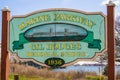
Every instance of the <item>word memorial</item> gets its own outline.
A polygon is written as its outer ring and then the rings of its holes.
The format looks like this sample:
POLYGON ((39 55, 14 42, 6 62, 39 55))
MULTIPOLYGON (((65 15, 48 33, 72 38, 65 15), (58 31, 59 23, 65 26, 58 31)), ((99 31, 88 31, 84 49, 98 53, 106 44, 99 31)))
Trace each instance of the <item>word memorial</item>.
POLYGON ((66 66, 74 63, 79 60, 91 60, 98 56, 106 51, 106 32, 105 25, 106 25, 105 21, 105 16, 101 13, 89 13, 75 10, 67 9, 51 9, 47 10, 39 11, 23 16, 19 16, 13 17, 10 21, 10 26, 9 33, 10 31, 9 38, 9 49, 12 53, 16 53, 19 59, 26 59, 31 60, 35 62, 39 62, 41 65, 53 67, 57 67, 66 66))

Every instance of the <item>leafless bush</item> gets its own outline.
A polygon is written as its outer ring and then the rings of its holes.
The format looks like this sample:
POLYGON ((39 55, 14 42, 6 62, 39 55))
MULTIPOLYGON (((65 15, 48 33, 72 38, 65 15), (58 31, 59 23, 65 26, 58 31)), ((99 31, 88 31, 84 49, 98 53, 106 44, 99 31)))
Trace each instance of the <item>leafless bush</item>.
POLYGON ((85 72, 83 71, 79 72, 75 71, 65 72, 59 72, 53 71, 49 69, 45 68, 46 69, 39 69, 29 66, 15 64, 11 64, 10 69, 10 73, 13 74, 25 75, 30 76, 40 76, 46 78, 52 78, 60 80, 79 80, 84 78, 86 74, 89 75, 96 75, 96 73, 94 72, 85 72))

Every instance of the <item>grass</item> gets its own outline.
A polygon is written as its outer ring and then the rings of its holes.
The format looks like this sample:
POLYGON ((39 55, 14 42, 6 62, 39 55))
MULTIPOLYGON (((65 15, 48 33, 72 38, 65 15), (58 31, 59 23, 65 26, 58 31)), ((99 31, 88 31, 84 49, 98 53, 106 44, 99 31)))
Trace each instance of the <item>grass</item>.
MULTIPOLYGON (((49 79, 38 76, 31 76, 19 75, 19 80, 58 80, 56 79, 49 78, 49 79)), ((14 80, 14 75, 10 75, 9 78, 9 80, 14 80)))
POLYGON ((100 76, 102 77, 98 76, 91 76, 89 75, 85 77, 85 80, 107 80, 109 79, 105 76, 100 76))
MULTIPOLYGON (((60 80, 62 79, 49 78, 45 78, 38 76, 27 76, 19 75, 19 80, 60 80)), ((101 76, 101 79, 100 78, 99 76, 89 76, 91 75, 87 76, 83 79, 81 78, 82 79, 77 79, 77 80, 108 80, 107 77, 103 76, 101 76)), ((63 80, 74 80, 76 79, 73 79, 69 76, 67 77, 65 77, 67 78, 63 80)), ((14 75, 10 75, 9 78, 9 80, 14 80, 14 75)))

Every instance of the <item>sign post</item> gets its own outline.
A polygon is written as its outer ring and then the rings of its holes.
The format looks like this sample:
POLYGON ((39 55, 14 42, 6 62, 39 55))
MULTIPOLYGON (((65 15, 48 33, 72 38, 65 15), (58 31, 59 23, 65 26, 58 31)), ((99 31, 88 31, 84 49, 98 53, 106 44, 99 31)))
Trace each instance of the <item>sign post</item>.
POLYGON ((2 36, 1 49, 1 80, 10 80, 8 79, 9 73, 9 55, 7 49, 7 42, 8 38, 7 40, 8 34, 8 25, 10 18, 10 12, 8 8, 6 6, 2 11, 2 36))
POLYGON ((115 5, 111 0, 108 5, 107 3, 107 31, 108 29, 107 34, 108 36, 107 37, 108 45, 107 43, 108 51, 108 80, 115 80, 115 62, 114 49, 114 42, 115 42, 114 38, 115 40, 114 35, 114 9, 115 5))

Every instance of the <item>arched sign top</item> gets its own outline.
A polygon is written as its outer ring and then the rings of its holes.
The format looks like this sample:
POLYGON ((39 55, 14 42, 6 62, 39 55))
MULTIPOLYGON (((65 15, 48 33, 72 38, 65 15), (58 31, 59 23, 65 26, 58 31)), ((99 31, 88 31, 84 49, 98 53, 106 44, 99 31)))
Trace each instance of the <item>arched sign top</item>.
POLYGON ((22 16, 17 16, 12 18, 10 22, 10 26, 9 33, 10 31, 9 38, 9 50, 13 53, 17 53, 17 54, 20 59, 33 60, 36 62, 38 62, 42 65, 55 67, 56 66, 65 66, 75 62, 79 60, 91 60, 103 53, 106 49, 106 24, 106 20, 105 16, 101 13, 99 12, 93 13, 89 13, 81 11, 70 9, 58 9, 54 8, 56 9, 51 9, 43 10, 35 12, 22 16))

